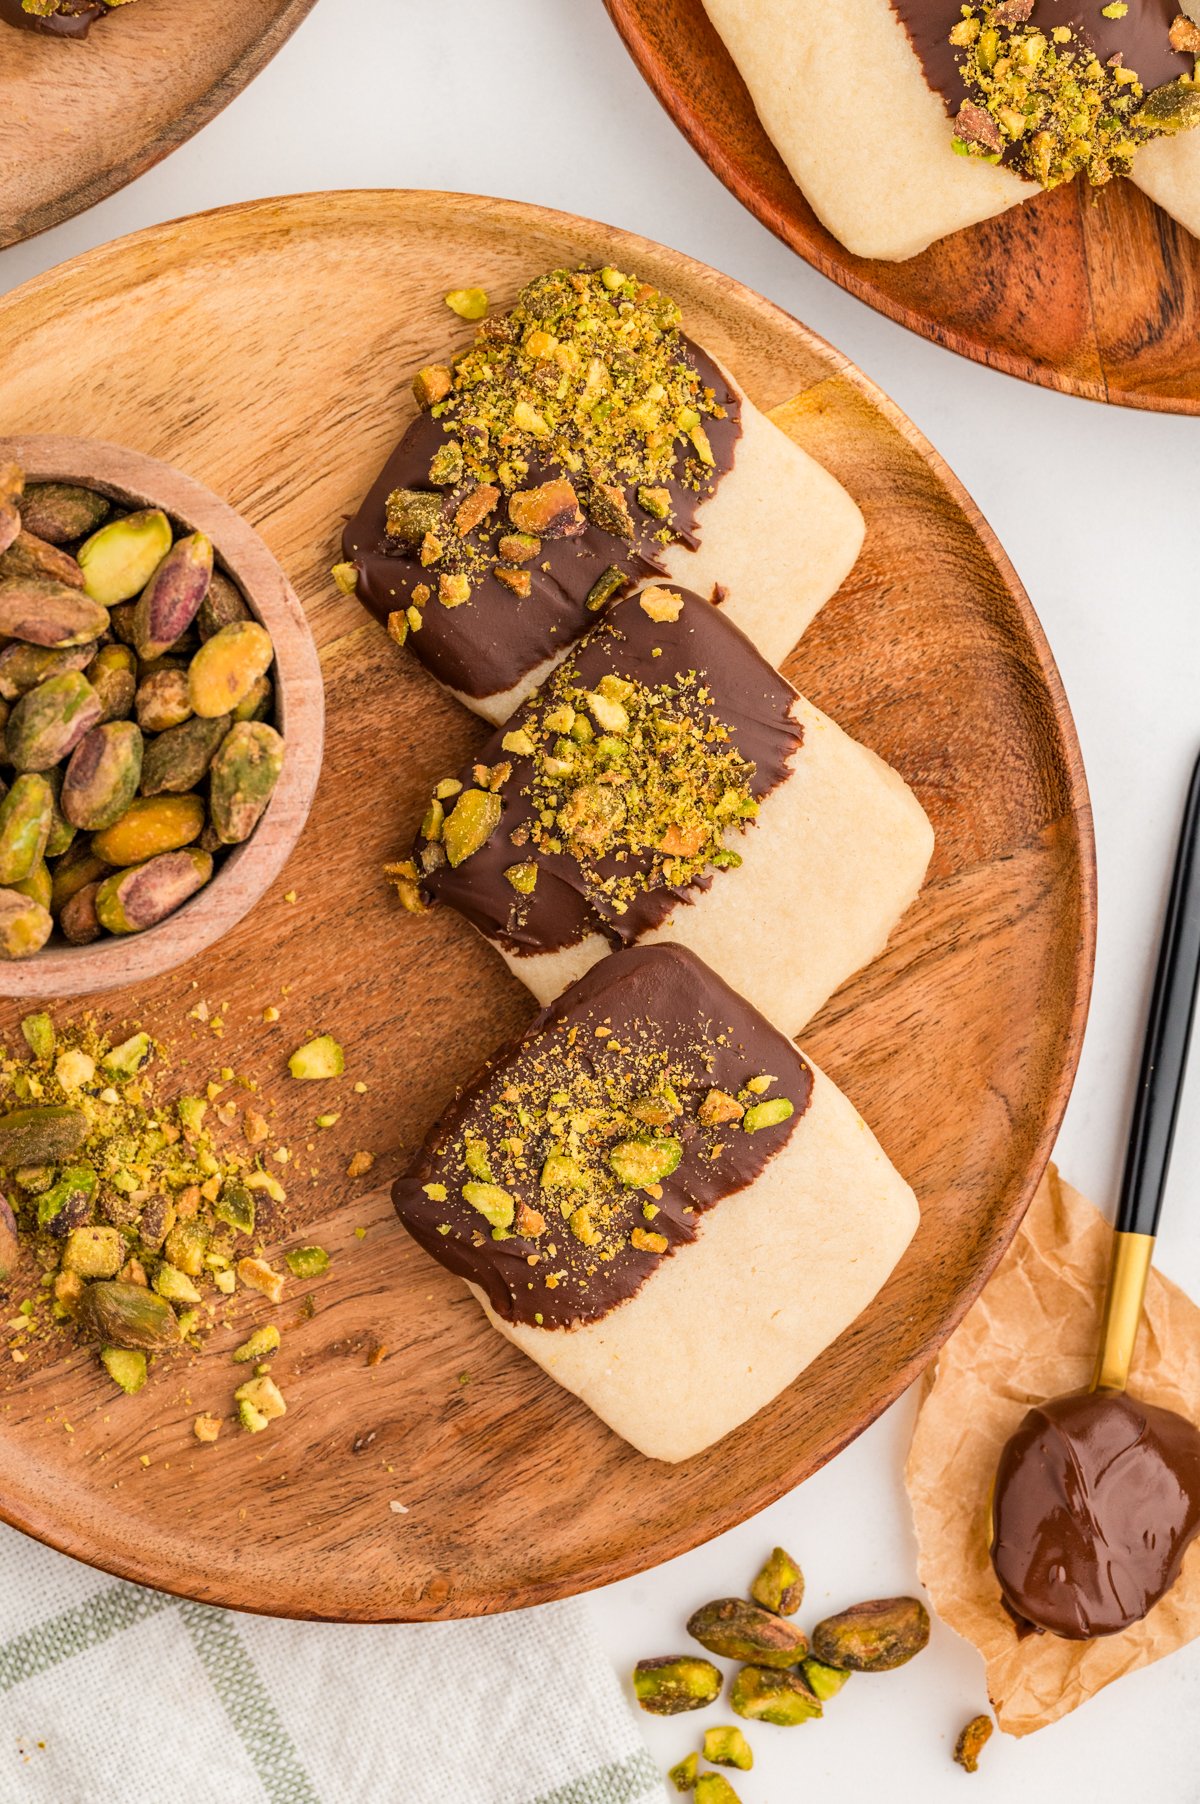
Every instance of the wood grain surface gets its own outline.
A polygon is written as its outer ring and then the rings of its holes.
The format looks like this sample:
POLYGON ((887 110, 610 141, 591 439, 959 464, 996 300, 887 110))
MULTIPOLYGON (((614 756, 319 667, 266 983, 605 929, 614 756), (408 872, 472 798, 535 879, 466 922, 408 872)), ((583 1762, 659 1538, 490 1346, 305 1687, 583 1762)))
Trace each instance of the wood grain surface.
POLYGON ((81 213, 138 176, 197 132, 254 79, 308 14, 316 0, 137 0, 95 26, 85 41, 70 41, 0 26, 0 248, 26 238, 81 213))
POLYGON ((249 912, 286 862, 305 824, 319 777, 323 745, 324 698, 319 660, 300 603, 264 542, 229 505, 191 478, 165 464, 122 447, 79 437, 0 438, 0 462, 17 461, 29 482, 52 480, 89 486, 131 509, 161 507, 180 532, 203 531, 213 543, 217 565, 234 578, 253 613, 269 630, 275 651, 273 723, 287 741, 285 763, 266 812, 251 838, 222 858, 212 882, 158 927, 124 939, 106 935, 86 946, 70 946, 58 936, 30 961, 0 964, 0 996, 27 999, 91 995, 159 976, 207 950, 249 912))
POLYGON ((1161 411, 1200 414, 1200 243, 1126 179, 1096 191, 1079 182, 1045 193, 995 218, 946 238, 901 264, 854 257, 821 225, 767 135, 743 81, 700 0, 603 0, 642 75, 673 120, 717 176, 745 206, 806 261, 872 307, 942 346, 1011 375, 1084 398, 1161 411))
MULTIPOLYGON (((321 650, 329 710, 326 762, 310 822, 286 870, 252 915, 205 957, 106 1006, 105 1018, 140 1019, 195 1056, 256 1076, 293 1148, 287 1221, 334 1253, 327 1279, 291 1288, 279 1311, 245 1300, 240 1325, 275 1314, 285 1329, 277 1370, 290 1414, 255 1438, 228 1427, 214 1448, 189 1438, 196 1410, 229 1408, 235 1324, 188 1366, 161 1361, 141 1397, 120 1397, 86 1351, 11 1367, 0 1352, 0 1512, 70 1553, 161 1587, 255 1611, 349 1619, 450 1618, 517 1607, 580 1591, 674 1556, 768 1504, 839 1450, 911 1381, 969 1305, 1012 1235, 1049 1153, 1077 1062, 1093 959, 1095 869, 1086 788, 1069 711, 1035 615, 995 540, 961 487, 909 422, 843 358, 761 297, 676 253, 591 223, 508 202, 426 194, 353 193, 261 202, 166 226, 95 252, 0 301, 0 414, 18 430, 91 430, 175 462, 228 498, 265 537, 301 596, 321 650), (774 1405, 706 1455, 673 1469, 642 1459, 491 1330, 462 1285, 420 1253, 395 1224, 385 1190, 455 1088, 534 1008, 493 952, 452 913, 403 916, 379 874, 382 861, 405 850, 433 779, 467 759, 490 730, 452 701, 328 580, 342 526, 412 412, 410 372, 468 339, 440 298, 452 286, 482 284, 498 304, 547 266, 613 261, 677 295, 690 330, 737 373, 752 397, 849 486, 869 521, 863 558, 786 666, 803 691, 902 771, 931 815, 939 838, 927 887, 880 961, 837 994, 803 1039, 860 1108, 924 1205, 917 1239, 877 1303, 774 1405), (285 1055, 313 1030, 332 1031, 348 1048, 345 1080, 303 1087, 286 1078, 285 1055), (223 1039, 187 1017, 199 995, 222 1012, 223 1039), (369 1179, 342 1175, 357 1148, 378 1156, 369 1179), (313 1116, 337 1108, 336 1128, 315 1133, 313 1116)), ((764 942, 763 959, 794 957, 796 948, 764 942)))

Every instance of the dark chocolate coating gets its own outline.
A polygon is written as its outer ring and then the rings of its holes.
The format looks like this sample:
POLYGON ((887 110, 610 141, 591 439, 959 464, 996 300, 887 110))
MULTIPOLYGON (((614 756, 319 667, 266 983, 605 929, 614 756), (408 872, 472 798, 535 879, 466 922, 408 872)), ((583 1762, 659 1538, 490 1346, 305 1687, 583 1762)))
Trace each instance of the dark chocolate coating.
POLYGON ((92 24, 111 9, 100 0, 70 0, 71 10, 47 16, 34 15, 24 10, 20 0, 0 0, 0 21, 17 28, 56 36, 80 39, 86 37, 92 24))
POLYGON ((1176 1581, 1185 1552, 1200 1526, 1200 1431, 1182 1416, 1123 1394, 1096 1392, 1058 1398, 1030 1410, 1002 1453, 996 1480, 991 1558, 1006 1604, 1014 1616, 1063 1637, 1077 1640, 1116 1633, 1142 1618, 1176 1581))
MULTIPOLYGON (((687 888, 663 886, 641 890, 622 913, 587 889, 578 861, 568 852, 553 854, 513 845, 510 835, 532 818, 532 803, 526 794, 535 760, 503 750, 503 736, 545 712, 552 704, 546 692, 538 692, 487 744, 472 763, 512 762, 512 774, 501 790, 503 817, 487 843, 455 869, 446 862, 428 876, 424 885, 431 898, 454 906, 483 933, 517 956, 559 949, 598 931, 615 946, 631 944, 722 875, 710 867, 687 888), (529 858, 539 867, 533 895, 519 896, 504 875, 505 869, 529 858)), ((695 671, 708 687, 712 698, 705 708, 728 728, 734 748, 755 767, 749 789, 759 801, 786 779, 788 762, 802 741, 804 729, 789 714, 797 693, 762 657, 749 639, 712 604, 673 586, 669 590, 684 600, 676 622, 653 622, 634 595, 616 604, 566 662, 563 672, 571 682, 592 691, 609 672, 651 686, 669 684, 695 671)), ((605 858, 593 867, 608 878, 649 869, 651 860, 605 858)), ((725 841, 735 851, 742 835, 730 830, 725 841)), ((473 783, 469 764, 459 774, 465 786, 473 783)))
MULTIPOLYGON (((1068 26, 1090 45, 1101 62, 1120 52, 1125 66, 1135 70, 1147 91, 1193 72, 1194 58, 1172 50, 1167 33, 1182 10, 1178 0, 1129 0, 1126 16, 1113 19, 1103 17, 1102 0, 1090 0, 1082 6, 1078 0, 1036 0, 1029 22, 1049 35, 1056 26, 1068 26)), ((961 77, 958 59, 962 53, 949 43, 949 33, 962 16, 956 0, 891 0, 924 69, 929 86, 944 99, 949 115, 956 116, 963 100, 971 96, 961 77)))
MULTIPOLYGON (((358 597, 383 624, 393 610, 408 606, 413 587, 425 583, 435 590, 420 630, 407 641, 419 660, 446 686, 477 699, 508 691, 545 662, 566 650, 596 620, 585 604, 588 593, 607 568, 619 567, 632 581, 661 571, 660 524, 637 508, 634 485, 625 490, 639 535, 629 543, 589 522, 578 536, 544 540, 540 557, 530 565, 531 593, 521 600, 489 574, 475 585, 468 602, 448 609, 436 599, 437 573, 398 549, 386 536, 386 501, 393 489, 404 488, 445 493, 444 514, 449 520, 465 490, 435 491, 429 480, 430 459, 448 438, 442 422, 425 412, 412 422, 343 535, 343 557, 358 568, 358 597)), ((698 490, 677 479, 659 484, 671 490, 673 537, 691 545, 698 542, 697 516, 707 495, 733 464, 740 427, 740 401, 706 353, 682 338, 688 357, 728 416, 703 418, 715 463, 707 481, 698 490)), ((559 465, 533 464, 524 486, 531 487, 567 474, 559 465)))
MULTIPOLYGON (((422 1247, 448 1269, 480 1287, 502 1319, 554 1328, 598 1320, 637 1293, 665 1257, 697 1238, 698 1217, 753 1181, 795 1132, 812 1095, 812 1071, 792 1044, 694 955, 678 946, 623 950, 602 961, 535 1018, 521 1041, 495 1055, 443 1116, 408 1174, 394 1184, 393 1201, 403 1225, 422 1247), (477 1212, 460 1197, 458 1179, 447 1174, 448 1198, 439 1202, 424 1195, 423 1184, 442 1181, 448 1150, 466 1131, 490 1145, 512 1130, 511 1110, 492 1113, 503 1089, 549 1058, 570 1090, 571 1058, 583 1059, 588 1068, 620 1075, 626 1062, 610 1045, 668 1051, 683 1114, 671 1129, 685 1141, 677 1171, 663 1181, 653 1228, 670 1242, 666 1255, 626 1245, 615 1258, 600 1264, 557 1218, 549 1235, 557 1254, 531 1267, 528 1260, 544 1243, 518 1236, 493 1241, 477 1212), (699 1131, 695 1111, 710 1087, 734 1092, 759 1072, 776 1077, 770 1095, 790 1098, 795 1112, 787 1121, 751 1134, 729 1127, 719 1134, 720 1155, 709 1158, 713 1136, 699 1131), (549 1289, 544 1277, 567 1266, 568 1278, 549 1289), (595 1038, 596 1025, 611 1026, 611 1037, 595 1038), (565 1036, 577 1029, 570 1058, 565 1036)), ((534 1209, 547 1206, 534 1175, 516 1197, 534 1209)), ((545 1148, 531 1146, 531 1171, 536 1172, 553 1139, 547 1135, 545 1148)), ((642 1225, 635 1208, 630 1225, 642 1225)))

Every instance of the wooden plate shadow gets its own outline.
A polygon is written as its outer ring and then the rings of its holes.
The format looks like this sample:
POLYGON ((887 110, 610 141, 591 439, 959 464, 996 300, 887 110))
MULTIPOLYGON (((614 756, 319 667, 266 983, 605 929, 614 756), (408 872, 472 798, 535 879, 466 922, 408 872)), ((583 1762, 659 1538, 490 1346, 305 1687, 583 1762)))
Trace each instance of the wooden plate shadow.
MULTIPOLYGON (((225 1356, 259 1310, 247 1303, 190 1366, 160 1363, 140 1398, 119 1397, 88 1353, 49 1348, 14 1366, 0 1354, 0 1514, 39 1538, 111 1571, 194 1597, 274 1614, 365 1620, 452 1618, 534 1604, 607 1582, 674 1556, 763 1508, 835 1454, 914 1378, 970 1304, 1012 1236, 1050 1151, 1076 1066, 1089 992, 1095 922, 1092 829, 1079 749, 1057 673, 1028 599, 978 510, 918 432, 858 371, 798 323, 737 283, 674 252, 593 223, 506 201, 388 192, 310 196, 246 205, 165 226, 89 254, 0 301, 0 414, 13 431, 91 432, 172 461, 221 494, 261 532, 301 597, 321 651, 327 695, 327 756, 310 821, 286 869, 252 914, 205 956, 109 1005, 211 1065, 255 1075, 292 1151, 286 1223, 330 1249, 333 1269, 317 1286, 290 1285, 277 1372, 290 1404, 287 1420, 254 1438, 229 1425, 215 1448, 190 1438, 197 1410, 228 1411, 236 1371, 225 1356), (544 267, 611 260, 674 292, 694 333, 737 372, 754 399, 849 485, 869 519, 864 557, 787 665, 802 689, 902 771, 931 813, 939 839, 928 885, 882 959, 839 993, 803 1039, 866 1116, 924 1204, 917 1239, 883 1295, 799 1383, 713 1452, 673 1469, 640 1458, 489 1329, 465 1289, 422 1255, 393 1222, 385 1187, 459 1081, 534 1009, 492 952, 450 914, 403 917, 379 874, 419 818, 431 782, 469 757, 487 729, 441 693, 328 579, 341 527, 411 412, 410 373, 468 338, 440 299, 450 287, 479 282, 499 304, 544 267), (346 1081, 321 1087, 290 1082, 285 1055, 312 1031, 330 1030, 348 1047, 346 1081), (200 997, 224 1020, 221 1040, 189 1016, 200 997), (358 1148, 377 1155, 370 1180, 343 1175, 358 1148), (313 1129, 321 1110, 342 1111, 334 1130, 313 1129), (70 323, 84 311, 94 326, 84 343, 70 323)), ((764 940, 764 960, 793 955, 764 940)))
POLYGON ((816 218, 758 119, 750 95, 700 0, 603 0, 636 65, 668 114, 722 182, 758 219, 815 268, 882 314, 955 352, 1011 375, 1084 398, 1167 412, 1200 414, 1200 243, 1126 180, 1094 192, 1075 182, 950 237, 902 264, 862 259, 849 254, 816 218))
POLYGON ((82 213, 141 174, 196 133, 256 77, 307 16, 316 0, 140 0, 98 24, 84 43, 0 28, 3 76, 0 106, 0 249, 82 213))

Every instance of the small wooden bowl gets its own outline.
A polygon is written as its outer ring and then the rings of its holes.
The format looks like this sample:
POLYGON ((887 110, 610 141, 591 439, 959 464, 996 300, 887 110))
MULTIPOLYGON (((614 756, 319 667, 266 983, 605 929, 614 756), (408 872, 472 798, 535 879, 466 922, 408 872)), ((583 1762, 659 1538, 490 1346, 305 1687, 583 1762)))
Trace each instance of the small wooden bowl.
POLYGON ((104 937, 87 946, 69 946, 56 938, 29 960, 0 963, 0 996, 12 998, 63 998, 100 992, 153 979, 210 947, 247 914, 282 869, 304 827, 314 797, 321 764, 324 733, 324 692, 317 650, 299 601, 263 540, 233 509, 198 482, 156 459, 111 444, 73 437, 31 436, 0 438, 0 462, 15 459, 31 482, 55 480, 89 486, 131 509, 159 507, 184 531, 203 531, 213 542, 216 564, 237 584, 252 612, 269 631, 274 645, 275 725, 288 742, 284 765, 269 806, 251 838, 227 854, 209 884, 169 918, 140 934, 104 937))

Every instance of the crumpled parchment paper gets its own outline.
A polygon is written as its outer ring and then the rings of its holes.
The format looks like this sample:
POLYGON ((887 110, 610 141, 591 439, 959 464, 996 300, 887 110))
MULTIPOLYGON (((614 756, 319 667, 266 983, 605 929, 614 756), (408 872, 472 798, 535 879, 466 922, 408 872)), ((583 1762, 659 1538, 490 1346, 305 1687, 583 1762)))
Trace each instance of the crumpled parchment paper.
MULTIPOLYGON (((1200 1633, 1200 1537, 1192 1545, 1177 1583, 1143 1621, 1114 1636, 1079 1643, 1042 1633, 1020 1637, 1002 1602, 987 1552, 991 1488, 1000 1451, 1031 1403, 1088 1386, 1095 1357, 1113 1232, 1103 1215, 1050 1167, 1006 1257, 927 1377, 905 1474, 918 1539, 920 1576, 941 1619, 978 1648, 986 1663, 988 1691, 1001 1729, 1022 1736, 1055 1721, 1125 1674, 1162 1658, 1200 1633)), ((1200 1309, 1176 1286, 1152 1270, 1130 1384, 1130 1392, 1200 1422, 1200 1309)))

